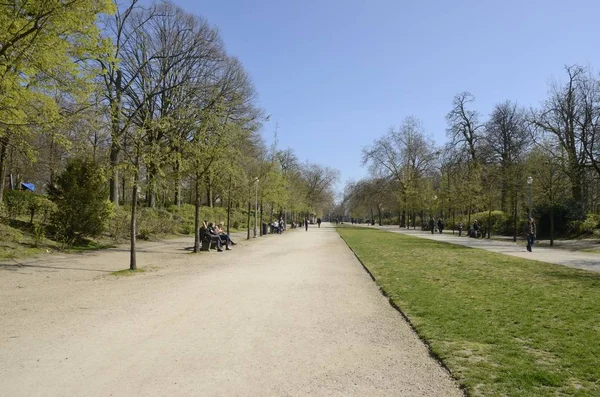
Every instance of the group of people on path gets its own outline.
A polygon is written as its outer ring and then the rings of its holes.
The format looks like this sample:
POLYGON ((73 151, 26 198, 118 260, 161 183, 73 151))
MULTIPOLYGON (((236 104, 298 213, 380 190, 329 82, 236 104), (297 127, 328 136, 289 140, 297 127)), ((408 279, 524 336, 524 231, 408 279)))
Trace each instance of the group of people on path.
MULTIPOLYGON (((305 231, 308 231, 308 226, 310 222, 307 217, 306 219, 305 217, 304 223, 305 227, 305 231)), ((321 218, 317 218, 316 222, 318 226, 319 229, 320 227, 322 222, 321 218)))
MULTIPOLYGON (((200 238, 205 237, 216 244, 217 250, 219 252, 223 252, 223 245, 225 246, 225 250, 231 250, 236 243, 232 241, 231 237, 224 231, 222 223, 215 224, 206 220, 205 219, 202 226, 200 229, 200 238)), ((284 220, 281 218, 276 220, 270 225, 273 233, 281 234, 286 229, 286 225, 284 220)), ((305 218, 300 224, 304 224, 305 231, 308 231, 309 219, 305 218)), ((316 222, 319 228, 320 228, 322 222, 321 218, 317 218, 316 222)), ((291 227, 295 227, 294 222, 291 227)))
MULTIPOLYGON (((431 217, 428 223, 429 230, 431 231, 431 234, 434 234, 436 229, 436 226, 435 221, 433 217, 431 217)), ((437 222, 437 229, 441 235, 442 231, 443 233, 444 226, 444 222, 442 218, 439 218, 437 222)))
MULTIPOLYGON (((300 227, 304 226, 306 232, 307 230, 308 232, 308 227, 311 221, 307 218, 304 218, 304 220, 301 220, 299 225, 300 227)), ((319 228, 320 228, 322 222, 321 218, 317 218, 316 222, 319 228)))
POLYGON ((201 239, 203 235, 209 237, 211 241, 215 243, 217 248, 217 252, 223 252, 222 246, 225 244, 226 250, 232 250, 231 246, 236 245, 236 243, 232 241, 230 237, 223 229, 223 224, 221 223, 215 225, 211 222, 208 222, 205 220, 202 227, 200 229, 201 239))
MULTIPOLYGON (((535 243, 537 231, 535 222, 532 217, 528 217, 526 229, 527 243, 527 250, 532 253, 532 247, 535 243)), ((478 222, 478 220, 474 220, 473 224, 469 227, 468 236, 476 238, 482 236, 481 232, 481 228, 478 222)), ((436 233, 435 232, 435 221, 433 217, 431 217, 428 223, 428 227, 432 234, 436 233)), ((444 227, 443 218, 439 218, 437 224, 437 229, 441 235, 444 227)), ((458 236, 461 237, 463 229, 463 224, 460 220, 457 225, 458 232, 458 236)))

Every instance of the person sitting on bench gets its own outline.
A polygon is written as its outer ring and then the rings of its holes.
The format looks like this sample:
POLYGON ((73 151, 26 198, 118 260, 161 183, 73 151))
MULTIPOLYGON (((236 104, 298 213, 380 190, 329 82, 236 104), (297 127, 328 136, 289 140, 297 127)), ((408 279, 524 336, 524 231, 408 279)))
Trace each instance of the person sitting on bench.
POLYGON ((275 220, 271 225, 272 233, 276 233, 279 234, 281 233, 281 229, 280 224, 278 220, 275 220))
POLYGON ((230 245, 230 240, 228 236, 226 237, 228 238, 223 238, 218 232, 216 228, 212 222, 208 224, 208 230, 211 236, 211 238, 217 238, 222 245, 224 241, 225 242, 226 248, 226 250, 231 250, 230 245))
POLYGON ((213 242, 216 244, 218 252, 222 252, 222 245, 220 237, 211 232, 211 227, 210 229, 209 225, 212 226, 212 223, 208 225, 207 226, 207 221, 203 221, 203 225, 200 229, 201 239, 205 237, 210 240, 211 244, 213 242))
POLYGON ((222 243, 224 243, 229 246, 230 245, 236 245, 236 243, 232 241, 230 237, 223 229, 223 223, 219 223, 214 229, 215 233, 219 235, 221 239, 222 243))

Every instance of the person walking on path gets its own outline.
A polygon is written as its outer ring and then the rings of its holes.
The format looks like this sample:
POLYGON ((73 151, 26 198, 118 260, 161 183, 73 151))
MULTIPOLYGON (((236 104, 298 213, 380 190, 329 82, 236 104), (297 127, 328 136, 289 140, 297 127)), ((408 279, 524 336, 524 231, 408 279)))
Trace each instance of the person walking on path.
POLYGON ((321 218, 317 218, 317 222, 319 229, 320 227, 322 222, 321 218))
POLYGON ((442 234, 442 233, 444 227, 444 223, 442 219, 443 218, 439 218, 437 224, 439 233, 442 234))
POLYGON ((463 224, 462 221, 459 221, 458 226, 458 236, 461 237, 463 228, 463 224))
POLYGON ((428 223, 429 228, 431 232, 431 234, 434 234, 435 225, 435 221, 434 221, 433 217, 431 217, 428 223))
POLYGON ((532 253, 532 247, 535 242, 536 234, 536 226, 535 222, 532 217, 528 217, 527 228, 527 241, 528 239, 527 250, 532 253))
POLYGON ((309 230, 308 229, 308 220, 306 217, 304 221, 305 225, 305 231, 309 230))

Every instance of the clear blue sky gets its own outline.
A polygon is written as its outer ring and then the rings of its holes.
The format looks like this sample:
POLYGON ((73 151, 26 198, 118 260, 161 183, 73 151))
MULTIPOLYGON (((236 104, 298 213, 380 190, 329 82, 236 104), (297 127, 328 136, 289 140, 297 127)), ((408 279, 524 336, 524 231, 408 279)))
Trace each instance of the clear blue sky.
POLYGON ((255 83, 260 105, 273 117, 264 127, 265 138, 272 139, 275 123, 279 123, 279 148, 292 147, 302 161, 318 162, 339 169, 342 173, 341 189, 347 179, 365 177, 366 171, 360 164, 361 148, 386 132, 390 126, 397 126, 406 115, 414 115, 422 120, 427 131, 440 144, 446 141, 445 118, 455 94, 467 90, 476 96, 476 107, 485 119, 495 103, 510 99, 526 106, 538 106, 546 96, 548 83, 552 78, 563 79, 563 65, 576 63, 600 70, 599 29, 600 0, 505 0, 501 1, 471 0, 464 1, 428 0, 345 0, 262 1, 236 0, 207 1, 173 0, 190 12, 203 16, 220 30, 229 53, 240 58, 255 83))

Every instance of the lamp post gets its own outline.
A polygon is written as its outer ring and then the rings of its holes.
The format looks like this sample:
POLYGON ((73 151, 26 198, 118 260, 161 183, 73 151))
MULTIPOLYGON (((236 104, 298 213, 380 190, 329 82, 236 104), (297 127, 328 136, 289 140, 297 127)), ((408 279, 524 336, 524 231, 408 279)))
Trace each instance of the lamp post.
POLYGON ((527 177, 528 193, 528 198, 529 214, 529 218, 533 217, 532 216, 532 186, 533 178, 530 176, 527 177))
POLYGON ((259 178, 256 178, 255 181, 255 205, 254 224, 254 229, 253 234, 255 239, 257 236, 257 223, 258 203, 258 188, 259 178))

